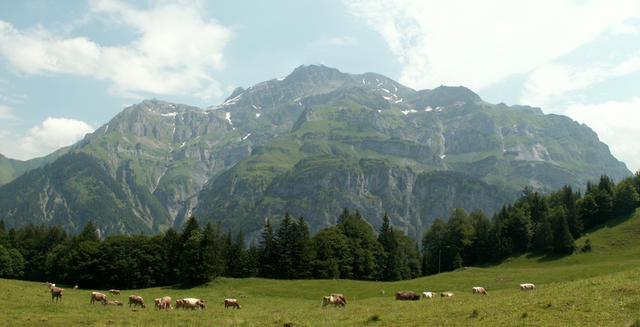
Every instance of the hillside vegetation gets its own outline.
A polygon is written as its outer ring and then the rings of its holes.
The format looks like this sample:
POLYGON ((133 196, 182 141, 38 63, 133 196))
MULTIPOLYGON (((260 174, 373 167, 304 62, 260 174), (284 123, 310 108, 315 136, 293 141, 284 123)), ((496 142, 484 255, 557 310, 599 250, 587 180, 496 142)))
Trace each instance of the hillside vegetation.
POLYGON ((344 280, 273 280, 252 278, 242 279, 219 278, 212 282, 193 288, 164 287, 122 291, 122 295, 108 297, 125 299, 131 294, 143 296, 150 305, 145 309, 130 310, 126 305, 122 308, 88 304, 91 290, 66 288, 62 303, 52 303, 46 288, 39 283, 0 279, 3 295, 0 299, 0 319, 10 326, 31 326, 35 324, 46 326, 72 325, 99 326, 199 326, 204 325, 227 326, 280 326, 290 321, 302 326, 589 326, 630 326, 638 322, 640 306, 640 237, 640 211, 610 221, 577 240, 579 247, 589 238, 592 250, 562 257, 542 257, 529 254, 511 258, 495 267, 469 267, 455 271, 401 282, 368 282, 344 280), (186 297, 198 297, 206 300, 208 307, 205 311, 191 311, 173 310, 165 313, 152 308, 153 299, 169 294, 174 299, 186 297), (409 302, 395 301, 394 293, 399 290, 426 291, 453 291, 455 297, 409 302), (321 307, 321 297, 332 292, 342 292, 349 302, 345 308, 321 307), (237 297, 243 306, 241 310, 225 309, 221 301, 228 297, 237 297), (522 292, 517 285, 524 282, 536 283, 536 291, 522 292), (471 286, 484 286, 489 294, 485 296, 471 294, 471 286))

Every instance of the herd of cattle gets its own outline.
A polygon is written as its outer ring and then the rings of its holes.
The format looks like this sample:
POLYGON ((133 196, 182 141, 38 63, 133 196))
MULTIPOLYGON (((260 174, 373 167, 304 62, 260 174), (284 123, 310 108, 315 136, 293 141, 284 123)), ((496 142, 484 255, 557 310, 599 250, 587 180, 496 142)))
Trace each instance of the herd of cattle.
MULTIPOLYGON (((206 305, 204 300, 195 298, 185 298, 175 300, 175 308, 190 309, 194 310, 197 308, 202 309, 206 309, 206 305)), ((410 291, 399 291, 395 293, 396 300, 410 300, 433 299, 436 293, 430 292, 423 292, 420 294, 410 291)), ((329 304, 346 307, 347 301, 343 294, 333 293, 328 296, 323 296, 323 307, 329 304)), ((90 303, 101 302, 105 305, 118 306, 122 306, 125 304, 120 301, 112 301, 108 300, 106 295, 98 292, 91 292, 90 303)), ((163 296, 165 297, 155 299, 155 308, 162 310, 174 309, 171 305, 172 301, 171 296, 163 296)), ((50 289, 52 301, 61 301, 64 290, 54 286, 56 285, 52 283, 47 282, 42 285, 47 285, 50 289)), ((143 298, 136 295, 130 295, 128 305, 130 306, 146 308, 143 298)), ((241 306, 237 299, 226 298, 224 301, 225 308, 233 307, 240 310, 241 306)), ((526 291, 529 290, 535 290, 535 285, 531 283, 524 283, 520 285, 520 290, 526 291)), ((472 287, 472 294, 488 294, 484 287, 472 287)), ((442 292, 439 297, 451 297, 455 294, 451 292, 442 292)), ((108 292, 114 295, 121 295, 119 290, 112 289, 108 292)), ((78 289, 77 285, 72 289, 78 289)))
MULTIPOLYGON (((195 310, 196 308, 201 309, 206 309, 206 305, 204 300, 195 298, 185 298, 175 300, 175 308, 190 309, 195 310)), ((98 292, 91 292, 90 304, 94 304, 101 301, 104 306, 124 306, 123 301, 110 301, 105 294, 98 292)), ((64 290, 60 288, 56 287, 54 283, 46 282, 42 284, 49 287, 51 292, 52 300, 57 302, 62 300, 64 290)), ((156 309, 173 309, 172 304, 171 306, 172 300, 169 296, 154 299, 156 309)), ((143 298, 141 296, 131 295, 128 302, 129 306, 146 308, 143 298)), ((224 299, 225 308, 232 307, 239 309, 242 307, 236 299, 224 299)), ((112 289, 108 292, 114 295, 119 295, 122 293, 118 290, 112 289)), ((77 285, 72 289, 78 289, 77 285)))

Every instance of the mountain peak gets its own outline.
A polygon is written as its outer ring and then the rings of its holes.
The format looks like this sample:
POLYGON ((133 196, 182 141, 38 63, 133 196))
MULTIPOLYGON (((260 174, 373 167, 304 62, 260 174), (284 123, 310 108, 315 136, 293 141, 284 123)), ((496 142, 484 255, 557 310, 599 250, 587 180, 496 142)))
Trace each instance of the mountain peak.
POLYGON ((348 74, 340 72, 338 69, 333 68, 322 65, 302 65, 296 68, 295 68, 293 72, 287 76, 285 80, 289 81, 298 82, 310 82, 314 83, 314 84, 332 80, 345 80, 348 78, 348 74))

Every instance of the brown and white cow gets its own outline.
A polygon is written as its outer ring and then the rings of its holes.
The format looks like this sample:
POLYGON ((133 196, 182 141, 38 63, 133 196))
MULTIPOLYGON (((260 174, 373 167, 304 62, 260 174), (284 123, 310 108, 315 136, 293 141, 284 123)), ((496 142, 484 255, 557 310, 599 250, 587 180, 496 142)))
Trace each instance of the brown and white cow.
POLYGON ((410 291, 400 291, 396 292, 396 300, 420 300, 420 294, 410 291))
POLYGON ((134 306, 135 307, 139 305, 143 308, 146 308, 146 306, 142 297, 134 295, 131 295, 129 298, 129 306, 130 308, 132 303, 134 306))
POLYGON ((535 290, 535 285, 531 283, 522 283, 524 284, 520 284, 520 290, 535 290))
POLYGON ((190 307, 193 311, 197 308, 204 309, 206 309, 206 305, 204 301, 205 300, 194 298, 185 298, 184 300, 183 298, 183 303, 182 307, 186 309, 190 307))
POLYGON ((323 307, 324 307, 328 304, 334 304, 332 305, 337 306, 339 305, 344 307, 346 304, 346 300, 345 300, 343 295, 341 294, 331 294, 331 295, 323 297, 323 307))
POLYGON ((110 293, 115 295, 119 295, 122 293, 118 290, 114 289, 110 289, 109 292, 110 293))
POLYGON ((171 297, 167 296, 165 296, 161 298, 160 305, 160 309, 165 309, 165 310, 169 309, 173 309, 171 306, 171 301, 172 301, 171 297))
POLYGON ((106 295, 103 294, 98 292, 92 292, 91 294, 91 298, 90 303, 93 304, 97 301, 101 301, 103 302, 107 301, 107 299, 106 295))
POLYGON ((237 309, 241 309, 241 305, 239 303, 237 299, 228 298, 224 300, 224 302, 225 308, 232 307, 236 308, 237 309))
POLYGON ((422 292, 422 299, 433 299, 434 297, 434 293, 432 292, 422 292))
POLYGON ((472 287, 472 293, 475 294, 482 294, 486 295, 488 294, 484 287, 472 287))
POLYGON ((58 300, 62 301, 63 291, 64 291, 63 289, 52 286, 51 286, 50 290, 52 298, 52 303, 55 297, 56 302, 58 302, 58 300))
POLYGON ((450 292, 444 292, 440 293, 440 296, 443 297, 453 297, 454 295, 454 293, 450 292))
POLYGON ((107 301, 103 301, 103 305, 108 306, 106 305, 118 306, 122 306, 123 304, 122 302, 118 301, 113 301, 105 300, 107 301))
POLYGON ((78 288, 78 285, 76 285, 72 288, 75 290, 79 289, 78 288))
POLYGON ((177 299, 176 302, 176 309, 180 308, 184 308, 184 300, 182 299, 177 299))

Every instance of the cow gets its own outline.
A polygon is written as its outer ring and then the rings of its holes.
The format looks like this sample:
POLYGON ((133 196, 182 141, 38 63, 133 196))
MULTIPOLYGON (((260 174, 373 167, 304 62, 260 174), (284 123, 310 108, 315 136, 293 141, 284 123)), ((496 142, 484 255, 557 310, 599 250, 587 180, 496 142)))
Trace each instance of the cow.
POLYGON ((119 295, 122 293, 118 290, 114 289, 110 289, 109 292, 110 293, 115 295, 119 295))
POLYGON ((454 293, 450 292, 443 292, 439 295, 442 297, 453 297, 454 295, 454 293))
POLYGON ((420 294, 410 291, 399 291, 395 293, 396 297, 396 300, 420 300, 420 294))
POLYGON ((323 297, 323 307, 324 307, 328 304, 333 304, 334 306, 338 306, 338 305, 342 306, 346 306, 346 300, 345 300, 343 295, 341 294, 331 294, 331 295, 323 297))
POLYGON ((522 283, 524 284, 520 284, 520 290, 535 290, 535 285, 531 283, 522 283))
POLYGON ((206 305, 204 301, 204 300, 193 298, 185 298, 184 300, 183 298, 183 303, 182 307, 186 309, 186 308, 190 308, 195 311, 195 308, 206 309, 206 305))
POLYGON ((57 302, 62 300, 63 291, 64 291, 63 289, 52 286, 51 286, 50 290, 52 298, 52 303, 55 297, 56 302, 57 302))
POLYGON ((107 299, 106 295, 103 294, 98 292, 92 292, 91 294, 91 298, 90 303, 94 305, 95 301, 100 301, 104 302, 108 300, 107 299))
POLYGON ((484 287, 472 287, 472 293, 475 294, 482 294, 486 295, 488 294, 484 287))
POLYGON ((76 285, 72 288, 75 290, 79 289, 78 288, 78 285, 76 285))
POLYGON ((171 297, 167 296, 165 296, 160 299, 160 306, 159 304, 160 309, 173 309, 171 306, 171 297))
POLYGON ((236 308, 237 309, 241 309, 241 305, 239 303, 237 299, 226 298, 224 301, 225 308, 232 307, 236 308))
POLYGON ((131 307, 131 304, 134 304, 134 308, 139 305, 143 308, 146 308, 146 305, 145 305, 142 297, 134 295, 131 295, 129 298, 129 307, 131 307))
POLYGON ((175 307, 176 305, 176 309, 181 308, 183 308, 184 304, 184 300, 182 299, 177 299, 176 302, 175 307))
POLYGON ((119 301, 112 301, 118 306, 123 306, 123 302, 119 301))
POLYGON ((154 300, 155 306, 156 309, 160 309, 161 301, 163 299, 159 298, 155 298, 154 300))
POLYGON ((434 293, 432 292, 422 292, 422 299, 433 299, 434 297, 434 293))
POLYGON ((103 301, 103 305, 108 306, 106 305, 118 306, 122 306, 122 302, 118 301, 113 301, 105 300, 107 301, 103 301))

